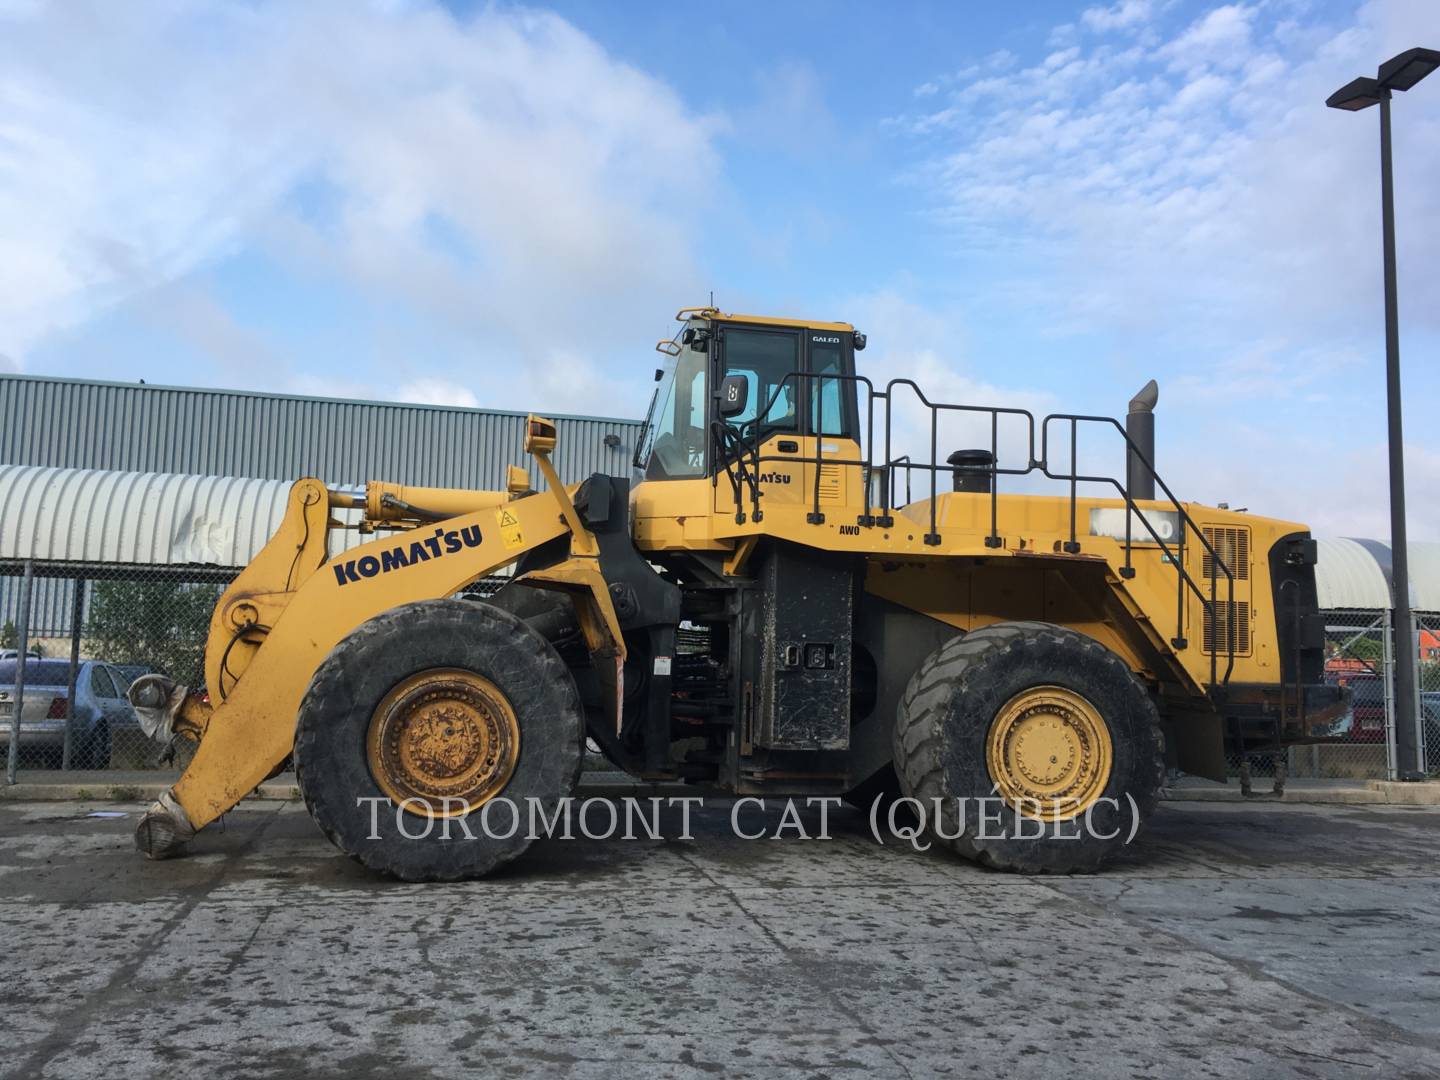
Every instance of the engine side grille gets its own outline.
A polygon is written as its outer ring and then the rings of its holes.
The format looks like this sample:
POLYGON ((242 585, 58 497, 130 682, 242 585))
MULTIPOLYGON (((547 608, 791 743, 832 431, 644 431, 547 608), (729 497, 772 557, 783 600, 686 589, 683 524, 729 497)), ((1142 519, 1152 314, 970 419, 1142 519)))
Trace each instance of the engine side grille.
MULTIPOLYGON (((1248 527, 1230 527, 1204 526, 1203 533, 1205 538, 1218 555, 1223 564, 1231 573, 1236 581, 1248 580, 1250 575, 1250 531, 1248 527)), ((1215 561, 1208 550, 1203 552, 1202 576, 1208 579, 1216 577, 1215 561)))
POLYGON ((1248 601, 1234 601, 1234 625, 1230 626, 1230 601, 1216 600, 1211 608, 1205 608, 1203 631, 1203 652, 1216 653, 1217 638, 1219 643, 1219 652, 1223 655, 1227 653, 1225 638, 1227 631, 1231 632, 1234 655, 1249 655, 1251 648, 1250 625, 1250 605, 1248 601), (1218 635, 1215 625, 1218 621, 1218 635))

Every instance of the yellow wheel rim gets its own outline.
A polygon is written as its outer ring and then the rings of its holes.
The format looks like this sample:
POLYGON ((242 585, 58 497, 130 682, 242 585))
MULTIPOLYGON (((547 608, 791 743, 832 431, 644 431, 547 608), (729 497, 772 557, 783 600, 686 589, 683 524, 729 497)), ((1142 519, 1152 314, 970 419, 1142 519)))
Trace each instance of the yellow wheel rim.
POLYGON ((1113 748, 1107 725, 1095 707, 1082 695, 1058 686, 1039 686, 1022 691, 1001 708, 989 728, 986 747, 987 765, 998 794, 1025 816, 1050 821, 1068 820, 1082 813, 1098 799, 1109 781, 1113 763, 1113 748))
POLYGON ((499 794, 511 778, 519 758, 520 738, 517 719, 505 695, 490 681, 468 670, 447 668, 425 671, 405 679, 391 690, 373 712, 367 734, 367 759, 371 774, 384 793, 412 814, 423 817, 460 817, 499 794))

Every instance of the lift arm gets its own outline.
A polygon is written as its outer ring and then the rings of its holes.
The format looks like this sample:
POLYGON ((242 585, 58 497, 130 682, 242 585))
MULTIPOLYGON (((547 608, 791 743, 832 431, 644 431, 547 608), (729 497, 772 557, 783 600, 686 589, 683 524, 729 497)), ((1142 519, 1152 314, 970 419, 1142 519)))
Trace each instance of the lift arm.
MULTIPOLYGON (((478 510, 400 531, 326 559, 329 503, 322 483, 306 478, 293 486, 287 514, 275 536, 222 597, 213 617, 205 664, 212 706, 179 705, 168 681, 149 676, 132 688, 132 702, 149 727, 175 728, 200 740, 191 765, 141 822, 136 843, 152 857, 170 855, 195 832, 230 809, 283 764, 293 749, 296 717, 316 669, 335 646, 359 625, 391 608, 415 600, 446 597, 560 536, 572 536, 572 552, 564 585, 573 596, 598 665, 623 670, 624 646, 611 598, 600 573, 576 573, 574 564, 596 549, 594 538, 580 524, 568 491, 554 482, 547 492, 507 498, 506 493, 474 492, 478 510)), ((553 446, 553 424, 532 417, 527 447, 552 477, 547 454, 553 446)))

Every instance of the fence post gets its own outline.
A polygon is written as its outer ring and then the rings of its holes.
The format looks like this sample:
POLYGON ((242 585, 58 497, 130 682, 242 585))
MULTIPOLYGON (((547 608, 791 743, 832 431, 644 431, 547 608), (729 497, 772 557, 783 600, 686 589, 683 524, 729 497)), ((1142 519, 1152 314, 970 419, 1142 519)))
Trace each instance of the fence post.
POLYGON ((1414 765, 1416 772, 1422 775, 1427 774, 1427 754, 1425 744, 1425 727, 1423 722, 1424 708, 1424 700, 1422 696, 1421 664, 1419 660, 1419 645, 1422 640, 1423 621, 1420 614, 1411 612, 1412 625, 1409 640, 1416 651, 1415 661, 1412 665, 1414 684, 1412 701, 1416 704, 1414 713, 1416 754, 1414 765))
POLYGON ((27 559, 24 564, 24 575, 18 613, 18 624, 17 656, 14 699, 7 759, 7 785, 13 785, 17 782, 20 730, 24 699, 26 662, 29 644, 29 625, 34 576, 33 560, 27 559))
POLYGON ((81 622, 83 614, 83 600, 85 579, 78 578, 74 580, 74 596, 72 606, 71 647, 64 734, 62 753, 62 770, 69 770, 71 766, 73 735, 73 724, 81 635, 81 622))
POLYGON ((1394 688, 1395 670, 1392 625, 1392 610, 1386 609, 1383 614, 1383 635, 1382 642, 1384 705, 1386 750, 1386 775, 1389 780, 1396 780, 1398 776, 1396 756, 1396 710, 1394 688))

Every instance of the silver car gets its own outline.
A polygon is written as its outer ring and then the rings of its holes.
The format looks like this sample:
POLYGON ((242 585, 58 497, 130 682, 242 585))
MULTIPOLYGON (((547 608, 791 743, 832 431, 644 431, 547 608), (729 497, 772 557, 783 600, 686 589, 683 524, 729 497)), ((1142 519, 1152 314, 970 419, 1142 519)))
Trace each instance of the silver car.
MULTIPOLYGON (((72 766, 97 770, 109 766, 112 730, 135 725, 134 714, 122 693, 126 681, 117 677, 110 664, 86 659, 80 662, 77 673, 73 717, 71 723, 72 766)), ((69 661, 31 658, 26 660, 24 700, 19 729, 20 749, 39 751, 47 765, 60 765, 65 735, 69 669, 69 661)), ((0 660, 0 750, 8 750, 15 710, 17 659, 0 660)))

